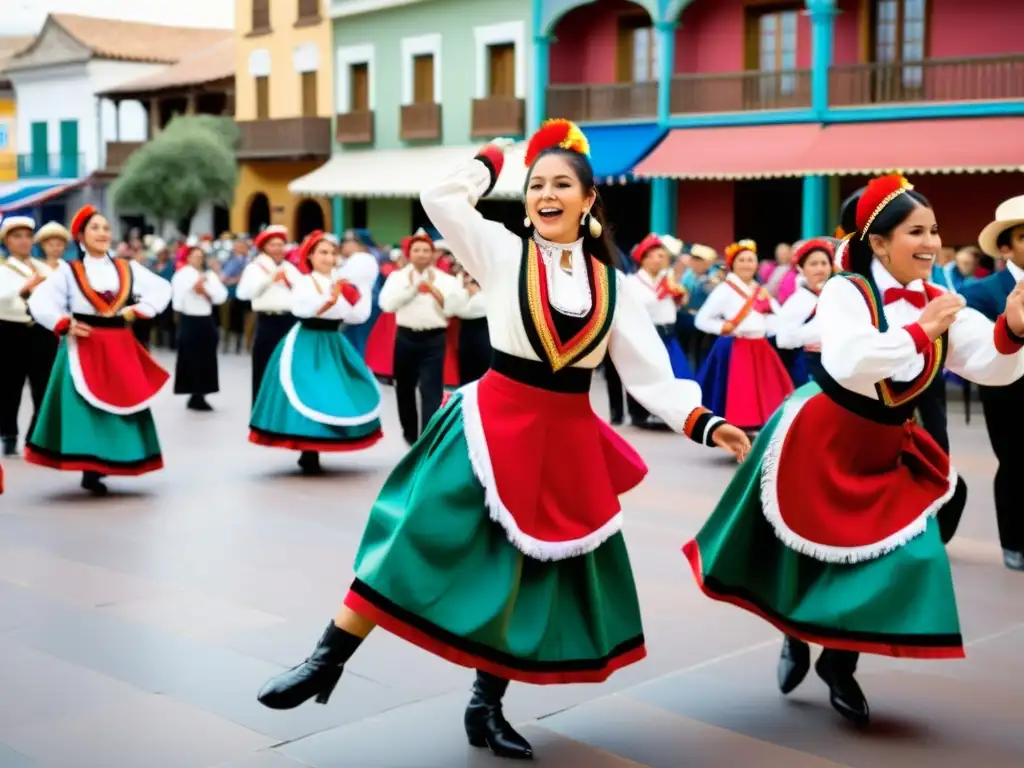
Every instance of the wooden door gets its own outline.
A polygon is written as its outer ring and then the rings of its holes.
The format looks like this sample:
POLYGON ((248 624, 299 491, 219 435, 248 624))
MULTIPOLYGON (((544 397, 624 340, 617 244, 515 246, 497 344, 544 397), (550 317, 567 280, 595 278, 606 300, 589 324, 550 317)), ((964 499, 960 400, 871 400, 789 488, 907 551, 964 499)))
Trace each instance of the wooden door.
POLYGON ((318 113, 318 102, 317 93, 318 89, 317 72, 305 72, 301 74, 301 93, 302 101, 301 108, 303 117, 316 117, 318 113))
POLYGON ((493 97, 513 99, 516 95, 515 68, 515 45, 511 43, 488 45, 488 60, 489 72, 488 97, 493 97))
POLYGON ((424 54, 413 57, 413 104, 436 104, 436 97, 434 89, 435 64, 433 54, 424 54))
POLYGON ((795 71, 797 67, 798 21, 802 7, 786 7, 753 12, 748 24, 748 45, 747 60, 748 68, 756 70, 759 74, 755 88, 744 93, 744 108, 770 108, 784 106, 787 99, 796 93, 798 81, 795 71), (751 103, 755 98, 758 103, 751 103))
POLYGON ((349 73, 350 79, 350 105, 349 112, 362 112, 369 111, 369 64, 365 62, 351 65, 349 73))
POLYGON ((256 118, 261 120, 269 118, 269 76, 259 76, 255 78, 255 88, 256 118))
POLYGON ((919 63, 925 60, 927 24, 927 0, 874 0, 871 34, 871 57, 876 66, 873 87, 875 100, 885 102, 913 100, 924 87, 924 67, 919 63))
POLYGON ((630 14, 620 16, 618 24, 616 54, 617 58, 616 69, 617 80, 621 83, 644 83, 658 81, 660 65, 660 40, 647 14, 630 14))

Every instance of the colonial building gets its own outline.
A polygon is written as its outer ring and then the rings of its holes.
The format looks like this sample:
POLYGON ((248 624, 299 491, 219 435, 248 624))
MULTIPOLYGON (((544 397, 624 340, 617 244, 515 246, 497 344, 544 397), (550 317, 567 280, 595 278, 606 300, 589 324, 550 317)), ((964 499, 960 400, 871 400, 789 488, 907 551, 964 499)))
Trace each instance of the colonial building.
MULTIPOLYGON (((334 26, 334 156, 326 165, 290 184, 294 194, 332 198, 335 230, 368 227, 379 241, 393 243, 421 226, 431 226, 418 202, 419 191, 494 136, 523 137, 527 125, 531 66, 530 3, 520 0, 330 0, 329 7, 334 26)), ((524 210, 519 202, 524 174, 521 160, 510 163, 491 200, 481 204, 487 214, 521 228, 524 210)))
POLYGON ((17 101, 17 130, 18 170, 21 181, 32 181, 19 204, 24 207, 28 198, 40 201, 31 209, 37 219, 65 221, 74 208, 87 199, 110 211, 104 198, 104 185, 89 183, 93 173, 104 167, 107 140, 142 141, 146 136, 149 115, 139 103, 127 102, 119 109, 98 95, 117 85, 160 72, 198 48, 205 47, 225 37, 222 30, 174 27, 66 14, 48 15, 43 27, 32 43, 9 61, 5 72, 13 85, 17 101))
POLYGON ((296 238, 330 224, 330 202, 291 195, 288 182, 315 169, 330 156, 333 85, 331 62, 331 27, 324 8, 325 0, 239 0, 236 4, 235 43, 235 115, 242 133, 239 183, 230 217, 233 231, 254 233, 271 223, 287 226, 296 238))
MULTIPOLYGON (((15 97, 12 85, 4 71, 10 58, 33 42, 31 37, 0 37, 0 184, 14 182, 17 178, 16 123, 15 97)), ((5 197, 14 193, 14 189, 7 190, 0 186, 0 211, 2 213, 5 197)))
MULTIPOLYGON (((638 182, 623 205, 656 231, 677 231, 683 238, 722 245, 742 235, 758 238, 769 252, 774 243, 828 231, 842 195, 864 183, 866 175, 897 169, 904 170, 936 205, 946 241, 969 243, 998 201, 1024 190, 1024 143, 1024 44, 1014 31, 1024 19, 1024 4, 989 0, 802 0, 787 2, 747 0, 536 0, 533 21, 537 44, 534 92, 543 106, 537 113, 576 119, 590 135, 617 136, 615 146, 641 158, 632 176, 648 180, 648 196, 638 182), (644 145, 652 125, 664 138, 653 148, 644 145)), ((612 199, 613 217, 621 202, 612 199)))

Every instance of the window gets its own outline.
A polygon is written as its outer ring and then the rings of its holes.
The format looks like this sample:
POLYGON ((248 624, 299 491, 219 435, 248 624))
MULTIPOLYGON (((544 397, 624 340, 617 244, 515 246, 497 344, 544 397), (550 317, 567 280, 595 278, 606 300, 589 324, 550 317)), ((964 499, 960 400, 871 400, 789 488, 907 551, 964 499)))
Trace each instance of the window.
POLYGON ((349 75, 349 93, 350 99, 349 112, 362 112, 369 111, 369 66, 368 62, 350 64, 349 75))
POLYGON ((58 175, 62 178, 75 178, 79 176, 79 145, 78 120, 61 120, 60 125, 60 167, 58 175))
POLYGON ((434 90, 435 67, 433 54, 421 54, 413 57, 413 104, 436 104, 436 97, 434 90))
POLYGON ((515 98, 516 71, 515 48, 515 43, 501 43, 487 46, 488 74, 488 85, 487 96, 491 98, 515 98))
POLYGON ((917 88, 923 84, 923 68, 919 66, 905 66, 909 63, 924 61, 925 55, 926 21, 926 0, 875 0, 874 11, 873 36, 874 62, 881 64, 902 65, 900 80, 904 87, 917 88))
POLYGON ((617 49, 617 78, 619 82, 627 83, 632 82, 641 83, 652 82, 658 79, 660 64, 660 40, 647 15, 642 13, 620 16, 618 26, 617 49))
POLYGON ((0 121, 0 150, 7 150, 10 142, 10 134, 8 122, 0 121))
POLYGON ((320 17, 320 4, 321 0, 298 0, 298 21, 303 22, 318 21, 320 17))
POLYGON ((252 0, 252 8, 251 31, 258 32, 269 31, 270 27, 270 0, 252 0))
POLYGON ((305 117, 315 117, 318 113, 318 104, 317 91, 318 87, 316 71, 301 73, 301 114, 305 117))
POLYGON ((259 76, 254 78, 255 84, 256 119, 269 119, 269 76, 259 76))
POLYGON ((796 91, 796 78, 793 73, 797 66, 797 24, 800 11, 796 9, 787 9, 761 13, 756 16, 755 40, 756 44, 756 69, 762 73, 778 73, 761 78, 760 87, 762 98, 770 100, 776 95, 790 95, 796 91))

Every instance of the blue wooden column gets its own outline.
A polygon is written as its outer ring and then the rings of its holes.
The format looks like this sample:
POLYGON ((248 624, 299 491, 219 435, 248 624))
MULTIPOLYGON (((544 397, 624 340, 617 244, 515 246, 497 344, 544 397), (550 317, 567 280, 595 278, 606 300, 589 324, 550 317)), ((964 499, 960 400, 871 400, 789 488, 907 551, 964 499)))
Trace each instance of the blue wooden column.
POLYGON ((533 47, 533 62, 530 92, 527 101, 527 135, 532 135, 540 126, 547 117, 546 95, 549 78, 549 60, 552 37, 547 34, 545 0, 531 0, 531 27, 533 47))
POLYGON ((343 197, 339 196, 331 196, 333 233, 339 238, 343 237, 346 228, 345 217, 345 201, 343 197))
MULTIPOLYGON (((671 117, 671 101, 672 79, 674 72, 676 22, 662 20, 655 23, 659 42, 660 68, 659 72, 657 109, 659 125, 667 130, 671 117)), ((657 178, 651 180, 651 202, 650 231, 659 234, 675 234, 677 215, 677 183, 675 179, 657 178)))
MULTIPOLYGON (((835 0, 807 0, 808 13, 811 23, 812 53, 811 82, 811 109, 815 119, 823 123, 827 121, 829 105, 829 72, 833 57, 835 17, 836 13, 835 0)), ((826 178, 821 176, 810 176, 803 179, 802 210, 802 239, 828 234, 829 185, 826 178)))

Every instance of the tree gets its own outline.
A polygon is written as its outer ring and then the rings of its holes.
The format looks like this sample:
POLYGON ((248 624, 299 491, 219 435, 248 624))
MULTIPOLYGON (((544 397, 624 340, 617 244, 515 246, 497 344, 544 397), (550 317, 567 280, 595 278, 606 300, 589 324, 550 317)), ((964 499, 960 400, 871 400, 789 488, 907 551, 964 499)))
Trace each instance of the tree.
POLYGON ((188 233, 192 218, 203 204, 212 202, 230 206, 237 183, 237 168, 235 152, 241 134, 231 118, 201 115, 177 117, 163 131, 132 154, 111 189, 114 204, 118 210, 143 214, 161 223, 168 220, 175 222, 183 233, 188 233))

